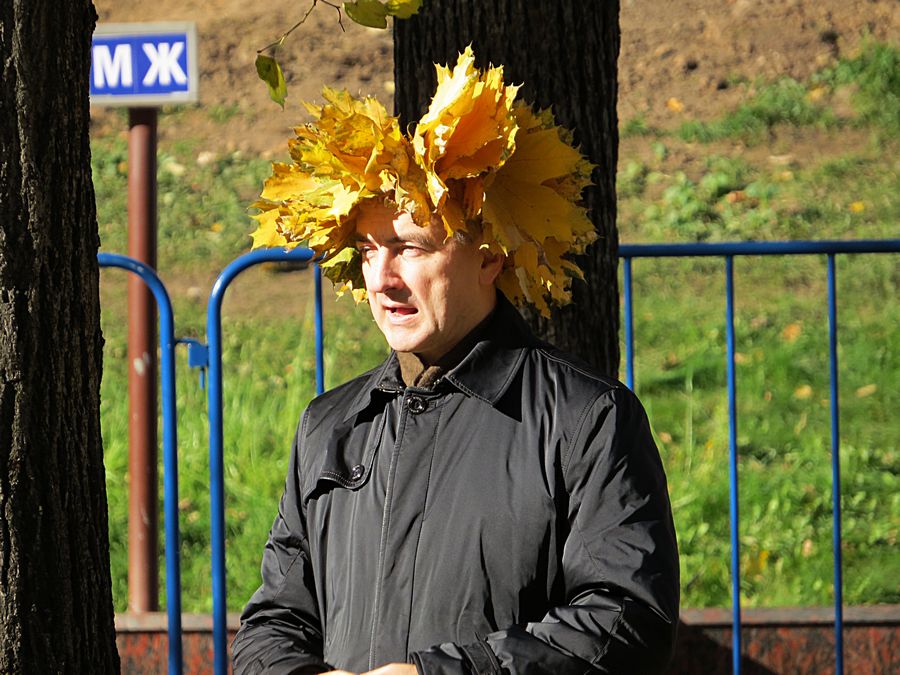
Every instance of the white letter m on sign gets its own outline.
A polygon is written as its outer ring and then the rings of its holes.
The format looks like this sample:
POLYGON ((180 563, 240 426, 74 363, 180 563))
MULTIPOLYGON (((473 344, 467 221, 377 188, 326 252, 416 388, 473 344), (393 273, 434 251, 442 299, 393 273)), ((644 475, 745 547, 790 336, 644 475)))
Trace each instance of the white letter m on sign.
POLYGON ((170 85, 173 79, 177 84, 182 85, 187 82, 187 76, 177 61, 185 46, 185 42, 176 42, 172 43, 162 42, 157 45, 145 42, 142 46, 144 52, 150 61, 150 66, 143 78, 142 82, 144 86, 152 85, 156 80, 162 86, 170 85))
POLYGON ((100 45, 93 46, 93 75, 94 85, 96 89, 114 88, 118 87, 121 78, 121 86, 132 86, 133 80, 131 53, 131 48, 129 44, 119 44, 115 46, 114 54, 110 54, 110 45, 100 45))

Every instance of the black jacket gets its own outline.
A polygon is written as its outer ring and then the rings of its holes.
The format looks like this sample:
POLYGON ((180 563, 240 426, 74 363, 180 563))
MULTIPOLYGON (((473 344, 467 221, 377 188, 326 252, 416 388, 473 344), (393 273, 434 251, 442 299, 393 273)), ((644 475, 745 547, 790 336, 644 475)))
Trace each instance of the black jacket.
POLYGON ((679 602, 678 556, 664 472, 641 405, 628 389, 535 340, 513 307, 503 299, 473 351, 429 390, 403 386, 394 354, 382 366, 314 400, 303 415, 294 443, 285 490, 262 560, 263 583, 246 608, 233 646, 235 673, 316 673, 333 667, 359 672, 391 662, 413 661, 422 674, 517 673, 660 672, 673 648, 679 602))

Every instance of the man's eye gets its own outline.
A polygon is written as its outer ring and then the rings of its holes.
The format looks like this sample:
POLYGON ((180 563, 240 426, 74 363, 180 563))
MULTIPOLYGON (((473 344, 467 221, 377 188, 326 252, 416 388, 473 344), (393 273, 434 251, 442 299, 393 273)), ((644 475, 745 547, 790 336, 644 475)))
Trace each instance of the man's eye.
POLYGON ((414 246, 405 246, 401 248, 401 254, 405 257, 415 257, 422 254, 424 252, 421 248, 414 246))

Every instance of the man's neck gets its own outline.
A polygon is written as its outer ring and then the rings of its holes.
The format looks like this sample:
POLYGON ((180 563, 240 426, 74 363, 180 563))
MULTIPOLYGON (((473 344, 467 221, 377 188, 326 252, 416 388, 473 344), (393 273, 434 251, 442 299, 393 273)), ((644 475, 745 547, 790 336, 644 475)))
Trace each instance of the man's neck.
POLYGON ((413 352, 397 352, 401 373, 401 378, 406 386, 414 386, 426 388, 431 386, 444 374, 460 363, 471 351, 481 338, 488 323, 496 309, 496 306, 467 334, 447 352, 439 358, 430 363, 413 352))

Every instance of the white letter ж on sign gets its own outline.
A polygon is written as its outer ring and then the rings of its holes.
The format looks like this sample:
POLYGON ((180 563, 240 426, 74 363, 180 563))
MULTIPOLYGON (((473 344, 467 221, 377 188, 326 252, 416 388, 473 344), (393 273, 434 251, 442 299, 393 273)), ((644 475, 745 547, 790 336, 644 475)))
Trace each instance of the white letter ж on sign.
POLYGON ((134 107, 163 105, 169 103, 197 102, 198 98, 198 78, 196 30, 194 23, 184 22, 164 23, 98 24, 93 37, 90 85, 91 104, 134 107))

